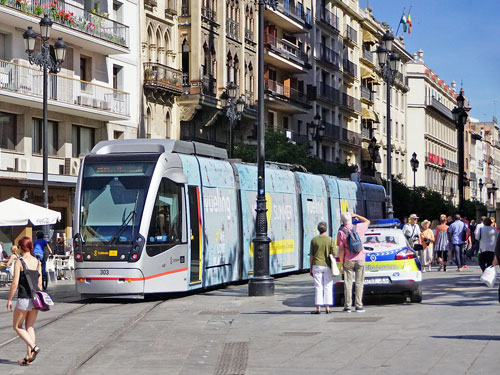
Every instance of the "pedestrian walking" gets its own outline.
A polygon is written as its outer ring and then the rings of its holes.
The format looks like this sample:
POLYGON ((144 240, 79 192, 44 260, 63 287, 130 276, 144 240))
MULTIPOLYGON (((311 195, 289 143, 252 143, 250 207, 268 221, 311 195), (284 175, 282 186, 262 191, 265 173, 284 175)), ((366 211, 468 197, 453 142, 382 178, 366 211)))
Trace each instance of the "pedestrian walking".
POLYGON ((17 362, 22 366, 30 365, 36 358, 41 349, 35 344, 35 337, 34 324, 37 318, 38 310, 34 309, 32 296, 35 292, 30 288, 29 277, 31 280, 31 284, 40 289, 42 285, 41 268, 41 264, 39 260, 32 255, 33 249, 33 245, 32 240, 28 237, 23 237, 18 242, 20 253, 20 258, 15 262, 14 271, 14 275, 8 298, 7 309, 10 313, 12 310, 12 301, 15 293, 18 292, 17 301, 14 311, 13 318, 13 328, 18 335, 27 345, 27 353, 24 359, 17 362))
POLYGON ((321 306, 324 306, 326 314, 330 314, 330 307, 333 303, 333 284, 330 254, 336 256, 336 249, 332 238, 327 235, 327 222, 320 222, 317 227, 319 234, 311 240, 310 253, 310 275, 314 278, 315 292, 315 301, 316 309, 310 313, 315 314, 320 314, 321 310, 321 306))
POLYGON ((406 224, 405 225, 402 230, 410 245, 412 248, 416 243, 420 244, 420 236, 421 232, 420 227, 417 222, 419 217, 415 214, 411 214, 410 217, 410 222, 406 224))
POLYGON ((436 228, 435 249, 436 254, 438 263, 438 271, 441 271, 442 268, 445 273, 446 269, 448 257, 448 252, 450 248, 449 238, 447 232, 448 230, 447 219, 446 215, 440 215, 440 225, 436 228))
MULTIPOLYGON (((437 227, 438 227, 440 223, 439 220, 435 219, 433 220, 432 220, 430 228, 432 230, 435 240, 437 237, 437 227)), ((434 244, 432 258, 432 265, 436 265, 438 264, 437 260, 437 256, 435 246, 435 241, 434 244)))
POLYGON ((495 257, 495 248, 498 237, 498 232, 492 225, 491 219, 487 217, 484 220, 483 226, 479 230, 477 238, 479 241, 479 254, 478 259, 480 268, 484 272, 485 269, 493 264, 493 261, 495 257))
POLYGON ((467 228, 465 223, 461 219, 460 214, 456 214, 454 218, 454 222, 449 226, 448 231, 448 236, 455 253, 455 257, 457 265, 457 271, 462 271, 464 266, 464 247, 466 243, 467 239, 467 228))
POLYGON ((499 227, 498 229, 496 222, 496 218, 494 217, 490 217, 490 219, 492 223, 492 225, 491 226, 497 230, 498 231, 499 231, 499 227))
POLYGON ((431 271, 431 266, 433 250, 434 243, 435 239, 433 231, 430 228, 430 224, 429 220, 424 220, 422 223, 423 230, 420 236, 420 240, 423 246, 423 250, 420 253, 420 258, 422 266, 422 272, 426 272, 426 266, 428 269, 428 271, 431 271))
POLYGON ((46 262, 49 256, 52 255, 52 250, 49 244, 44 238, 44 233, 39 230, 36 234, 37 239, 34 242, 34 249, 33 254, 36 258, 40 260, 42 267, 42 282, 43 290, 46 290, 48 285, 48 276, 46 270, 46 262), (48 249, 48 254, 46 253, 48 249))
POLYGON ((342 224, 338 232, 337 238, 337 242, 339 249, 339 254, 341 265, 341 272, 344 272, 344 294, 345 302, 343 311, 348 312, 352 312, 352 284, 355 279, 355 300, 356 312, 365 312, 362 301, 363 293, 364 280, 365 258, 366 254, 362 244, 364 235, 368 229, 370 221, 359 215, 346 212, 341 214, 342 224), (362 222, 353 225, 352 220, 353 217, 362 222))

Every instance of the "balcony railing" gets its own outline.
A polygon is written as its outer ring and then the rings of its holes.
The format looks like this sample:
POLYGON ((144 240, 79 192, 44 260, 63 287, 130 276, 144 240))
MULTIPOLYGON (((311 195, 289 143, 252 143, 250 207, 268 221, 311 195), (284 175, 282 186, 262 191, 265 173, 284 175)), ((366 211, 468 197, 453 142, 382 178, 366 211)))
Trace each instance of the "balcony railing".
POLYGON ((152 62, 144 63, 144 85, 149 86, 160 88, 177 93, 182 93, 183 82, 182 81, 182 72, 162 64, 152 62))
POLYGON ((166 0, 165 3, 165 15, 168 16, 173 16, 177 15, 177 0, 166 0))
POLYGON ((246 106, 250 108, 254 108, 256 105, 254 97, 254 93, 249 91, 245 91, 245 102, 246 106))
POLYGON ((317 87, 317 95, 322 98, 331 101, 336 104, 341 104, 340 94, 341 94, 340 90, 337 89, 327 85, 322 82, 321 81, 317 87))
POLYGON ((396 72, 395 77, 395 81, 400 83, 404 85, 405 83, 405 79, 404 75, 400 72, 396 72))
POLYGON ((364 47, 363 48, 363 58, 366 60, 371 61, 369 62, 373 63, 373 52, 372 52, 368 50, 364 47))
POLYGON ((251 41, 254 41, 254 31, 247 29, 245 29, 245 38, 251 41))
POLYGON ((366 99, 373 102, 373 100, 374 102, 373 93, 371 89, 367 87, 361 86, 361 96, 366 99))
POLYGON ((367 139, 371 139, 370 131, 371 130, 364 127, 362 127, 361 131, 361 135, 362 137, 367 139))
POLYGON ((88 11, 78 6, 65 2, 61 0, 54 2, 47 0, 0 0, 0 6, 6 6, 30 15, 41 18, 44 14, 48 14, 51 18, 53 22, 69 28, 112 43, 129 48, 129 27, 92 11, 88 11))
POLYGON ((189 4, 188 0, 183 0, 182 4, 181 5, 181 16, 188 16, 190 15, 189 4))
POLYGON ((286 40, 276 38, 273 34, 265 33, 264 43, 281 54, 285 57, 291 59, 300 63, 304 64, 308 62, 308 58, 307 54, 303 51, 301 51, 299 47, 286 40))
POLYGON ((346 25, 346 29, 345 36, 347 39, 353 43, 357 43, 357 32, 355 29, 348 25, 346 25))
POLYGON ((360 100, 353 97, 344 92, 343 92, 341 96, 342 97, 342 101, 341 105, 346 108, 355 112, 361 112, 361 104, 360 100))
POLYGON ((265 89, 273 95, 277 96, 283 99, 286 99, 297 102, 301 104, 307 104, 307 97, 305 93, 293 88, 286 86, 281 83, 272 80, 266 79, 265 82, 265 89))
POLYGON ((183 72, 182 75, 182 83, 183 87, 187 87, 191 85, 190 84, 189 73, 185 72, 183 72))
POLYGON ((342 134, 341 140, 352 145, 361 146, 361 136, 360 134, 350 130, 343 128, 342 129, 341 135, 342 134))
POLYGON ((453 118, 452 113, 450 109, 440 102, 434 97, 427 96, 426 99, 426 105, 432 107, 441 113, 449 119, 452 120, 453 118))
POLYGON ((340 140, 340 127, 332 123, 329 123, 325 121, 321 121, 321 122, 325 129, 324 136, 330 138, 334 140, 340 140))
POLYGON ((340 54, 322 44, 318 44, 319 55, 320 55, 321 60, 322 60, 332 65, 337 69, 340 70, 340 54))
MULTIPOLYGON (((129 93, 96 84, 59 75, 49 74, 48 81, 48 98, 51 104, 57 103, 74 105, 87 108, 91 108, 123 116, 129 116, 129 93)), ((0 91, 5 90, 32 97, 43 98, 43 72, 37 69, 8 62, 0 59, 0 91)))
POLYGON ((157 7, 157 0, 144 0, 144 5, 149 8, 152 8, 157 7))
POLYGON ((203 94, 211 96, 216 96, 216 78, 211 75, 207 75, 203 76, 202 81, 203 94))
POLYGON ((226 18, 226 34, 235 39, 239 39, 239 23, 233 20, 228 18, 227 20, 226 18))
POLYGON ((318 8, 319 15, 319 19, 334 29, 335 31, 340 32, 339 23, 339 18, 330 11, 324 8, 318 8))
POLYGON ((355 78, 357 77, 357 65, 347 59, 344 59, 343 62, 343 71, 351 76, 355 78))
POLYGON ((303 6, 298 7, 296 6, 288 0, 279 0, 278 6, 278 10, 287 15, 305 24, 310 25, 311 23, 310 17, 308 15, 304 10, 303 6))
POLYGON ((212 21, 216 22, 217 18, 217 16, 216 11, 213 10, 206 7, 202 7, 201 9, 202 11, 202 16, 212 21))

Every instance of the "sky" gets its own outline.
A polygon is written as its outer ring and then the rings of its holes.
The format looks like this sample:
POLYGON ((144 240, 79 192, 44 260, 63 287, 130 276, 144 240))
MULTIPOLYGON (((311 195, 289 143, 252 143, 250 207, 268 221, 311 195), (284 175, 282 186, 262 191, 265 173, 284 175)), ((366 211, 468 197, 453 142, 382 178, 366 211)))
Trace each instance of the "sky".
MULTIPOLYGON (((500 41, 498 29, 500 6, 500 0, 359 0, 360 7, 365 8, 371 6, 376 19, 390 24, 394 31, 397 29, 404 7, 406 17, 411 5, 412 34, 403 34, 407 52, 413 54, 421 48, 424 52, 423 60, 430 69, 448 84, 455 79, 457 83, 457 91, 459 91, 462 83, 467 98, 471 104, 470 116, 481 121, 491 121, 493 116, 500 118, 500 41)), ((403 32, 401 26, 398 36, 403 32)))

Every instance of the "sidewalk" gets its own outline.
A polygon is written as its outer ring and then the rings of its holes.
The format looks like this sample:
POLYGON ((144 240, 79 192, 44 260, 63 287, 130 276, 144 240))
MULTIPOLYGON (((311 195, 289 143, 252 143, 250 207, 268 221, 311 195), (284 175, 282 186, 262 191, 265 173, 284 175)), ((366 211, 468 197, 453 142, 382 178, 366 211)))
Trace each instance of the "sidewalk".
MULTIPOLYGON (((424 300, 422 304, 407 304, 400 298, 368 298, 365 314, 340 312, 341 307, 335 307, 333 314, 310 315, 314 302, 313 279, 307 274, 293 275, 276 279, 276 292, 274 297, 247 297, 248 285, 234 285, 200 294, 128 304, 102 302, 79 306, 73 286, 65 281, 58 284, 52 294, 63 299, 50 314, 60 314, 80 306, 79 310, 38 331, 37 337, 43 352, 30 368, 21 368, 5 361, 21 358, 23 347, 19 340, 1 348, 0 374, 46 373, 57 374, 218 374, 362 374, 497 374, 500 367, 500 328, 498 322, 500 307, 497 301, 497 289, 488 289, 479 282, 480 270, 474 265, 464 272, 456 272, 452 266, 448 272, 432 272, 424 274, 424 300)), ((0 328, 0 343, 13 336, 13 330, 0 328)), ((5 290, 0 290, 0 298, 6 299, 5 290)), ((0 317, 11 318, 2 312, 0 317)))

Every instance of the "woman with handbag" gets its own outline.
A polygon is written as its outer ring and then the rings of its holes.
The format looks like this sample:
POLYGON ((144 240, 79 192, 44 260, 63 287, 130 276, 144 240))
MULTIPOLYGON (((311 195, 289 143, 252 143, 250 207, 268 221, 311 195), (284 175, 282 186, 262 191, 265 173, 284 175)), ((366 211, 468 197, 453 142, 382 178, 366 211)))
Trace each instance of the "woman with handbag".
POLYGON ((16 262, 14 268, 14 275, 8 298, 7 307, 7 311, 12 311, 12 300, 16 291, 18 291, 17 303, 14 310, 13 319, 13 328, 21 339, 27 344, 27 356, 22 360, 18 361, 18 365, 25 366, 30 365, 36 358, 41 349, 35 343, 35 337, 34 324, 38 314, 38 310, 34 309, 33 296, 33 285, 40 291, 42 284, 41 263, 32 255, 33 247, 32 240, 28 237, 24 237, 19 240, 18 246, 20 253, 20 257, 16 262))
POLYGON ((423 246, 423 249, 420 254, 422 266, 422 272, 426 272, 426 267, 428 267, 428 271, 431 271, 431 266, 433 250, 433 247, 435 239, 433 231, 430 228, 430 224, 429 220, 424 220, 422 223, 423 230, 420 235, 420 239, 423 246))
POLYGON ((326 234, 327 230, 327 226, 326 222, 320 222, 317 227, 320 234, 311 240, 310 253, 310 275, 314 278, 315 290, 315 301, 316 309, 310 313, 313 314, 321 314, 321 306, 324 305, 326 314, 330 314, 330 307, 333 303, 333 290, 332 265, 330 255, 336 256, 336 250, 333 239, 326 234))

